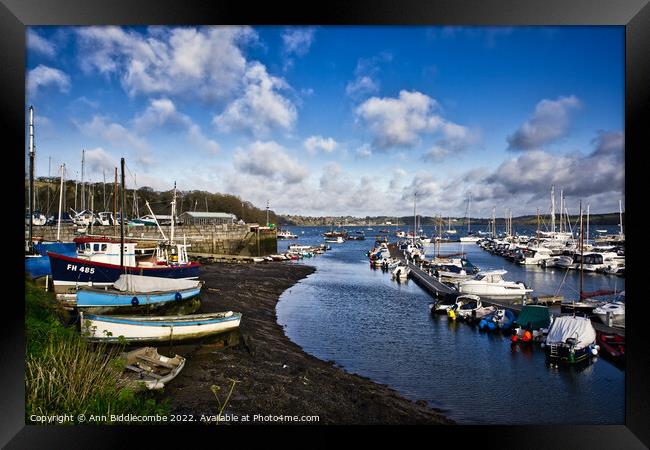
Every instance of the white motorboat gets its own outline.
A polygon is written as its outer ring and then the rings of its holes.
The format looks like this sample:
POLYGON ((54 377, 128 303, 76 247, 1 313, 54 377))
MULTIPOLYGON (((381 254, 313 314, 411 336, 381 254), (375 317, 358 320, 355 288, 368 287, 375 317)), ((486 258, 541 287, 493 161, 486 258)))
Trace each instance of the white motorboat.
POLYGON ((393 269, 392 274, 392 278, 398 280, 405 280, 407 279, 410 272, 410 268, 406 266, 400 265, 399 265, 393 269))
POLYGON ((595 308, 591 313, 596 316, 607 326, 625 327, 625 291, 622 291, 613 302, 603 304, 595 308))
POLYGON ((325 242, 332 243, 344 243, 344 238, 340 236, 339 236, 334 239, 326 239, 325 242))
POLYGON ((481 238, 477 236, 464 236, 460 237, 460 242, 477 242, 482 239, 481 238))
POLYGON ((277 233, 277 238, 280 239, 295 239, 299 237, 297 235, 292 233, 288 230, 279 230, 277 233))
POLYGON ((526 287, 523 282, 505 281, 502 276, 508 272, 505 270, 496 270, 478 273, 473 279, 462 281, 458 284, 458 289, 461 294, 473 294, 482 297, 504 299, 518 299, 524 297, 533 290, 526 287))
POLYGON ((531 247, 522 249, 522 257, 518 261, 519 264, 526 265, 540 265, 544 260, 552 258, 552 252, 550 249, 543 247, 531 247))

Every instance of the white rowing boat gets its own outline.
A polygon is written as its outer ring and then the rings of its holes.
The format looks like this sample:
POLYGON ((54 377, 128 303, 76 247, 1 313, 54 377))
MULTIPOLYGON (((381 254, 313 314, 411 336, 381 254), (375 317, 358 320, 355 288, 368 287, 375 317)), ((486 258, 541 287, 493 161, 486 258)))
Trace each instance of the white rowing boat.
POLYGON ((183 316, 159 316, 155 317, 141 316, 104 316, 80 313, 81 331, 82 336, 91 341, 112 343, 125 342, 167 342, 194 339, 222 333, 238 328, 242 314, 229 311, 216 313, 187 315, 183 316))

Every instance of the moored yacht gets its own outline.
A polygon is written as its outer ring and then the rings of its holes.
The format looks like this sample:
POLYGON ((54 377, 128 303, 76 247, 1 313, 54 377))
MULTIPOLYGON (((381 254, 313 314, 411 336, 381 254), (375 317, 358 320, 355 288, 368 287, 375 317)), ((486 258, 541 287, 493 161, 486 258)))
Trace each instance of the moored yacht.
POLYGON ((493 271, 480 272, 472 279, 463 281, 458 284, 458 289, 460 293, 467 294, 473 294, 482 297, 502 299, 518 299, 524 297, 533 290, 526 287, 523 282, 505 281, 502 276, 508 271, 504 270, 495 270, 493 271))

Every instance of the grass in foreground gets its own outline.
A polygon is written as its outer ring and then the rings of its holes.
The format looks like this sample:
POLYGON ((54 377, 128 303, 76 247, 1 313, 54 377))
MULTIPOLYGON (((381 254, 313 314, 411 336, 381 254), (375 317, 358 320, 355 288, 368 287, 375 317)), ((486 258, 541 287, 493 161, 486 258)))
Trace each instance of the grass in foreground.
POLYGON ((136 392, 121 379, 123 364, 118 357, 121 348, 102 346, 92 347, 80 337, 74 326, 65 326, 66 314, 59 306, 53 295, 45 292, 26 276, 26 379, 26 423, 31 423, 29 418, 32 414, 43 415, 54 415, 71 414, 75 418, 80 414, 101 416, 110 414, 165 415, 169 410, 168 402, 158 403, 149 392, 136 392))

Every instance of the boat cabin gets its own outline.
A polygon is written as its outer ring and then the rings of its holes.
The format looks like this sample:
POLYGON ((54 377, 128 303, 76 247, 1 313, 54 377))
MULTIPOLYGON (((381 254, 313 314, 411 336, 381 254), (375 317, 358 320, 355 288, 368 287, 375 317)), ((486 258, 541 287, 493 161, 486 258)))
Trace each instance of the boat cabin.
MULTIPOLYGON (((118 240, 102 237, 81 237, 74 240, 77 251, 77 257, 95 262, 118 265, 120 264, 120 241, 118 240)), ((123 256, 124 265, 132 267, 136 267, 135 249, 137 243, 125 241, 123 256)))

